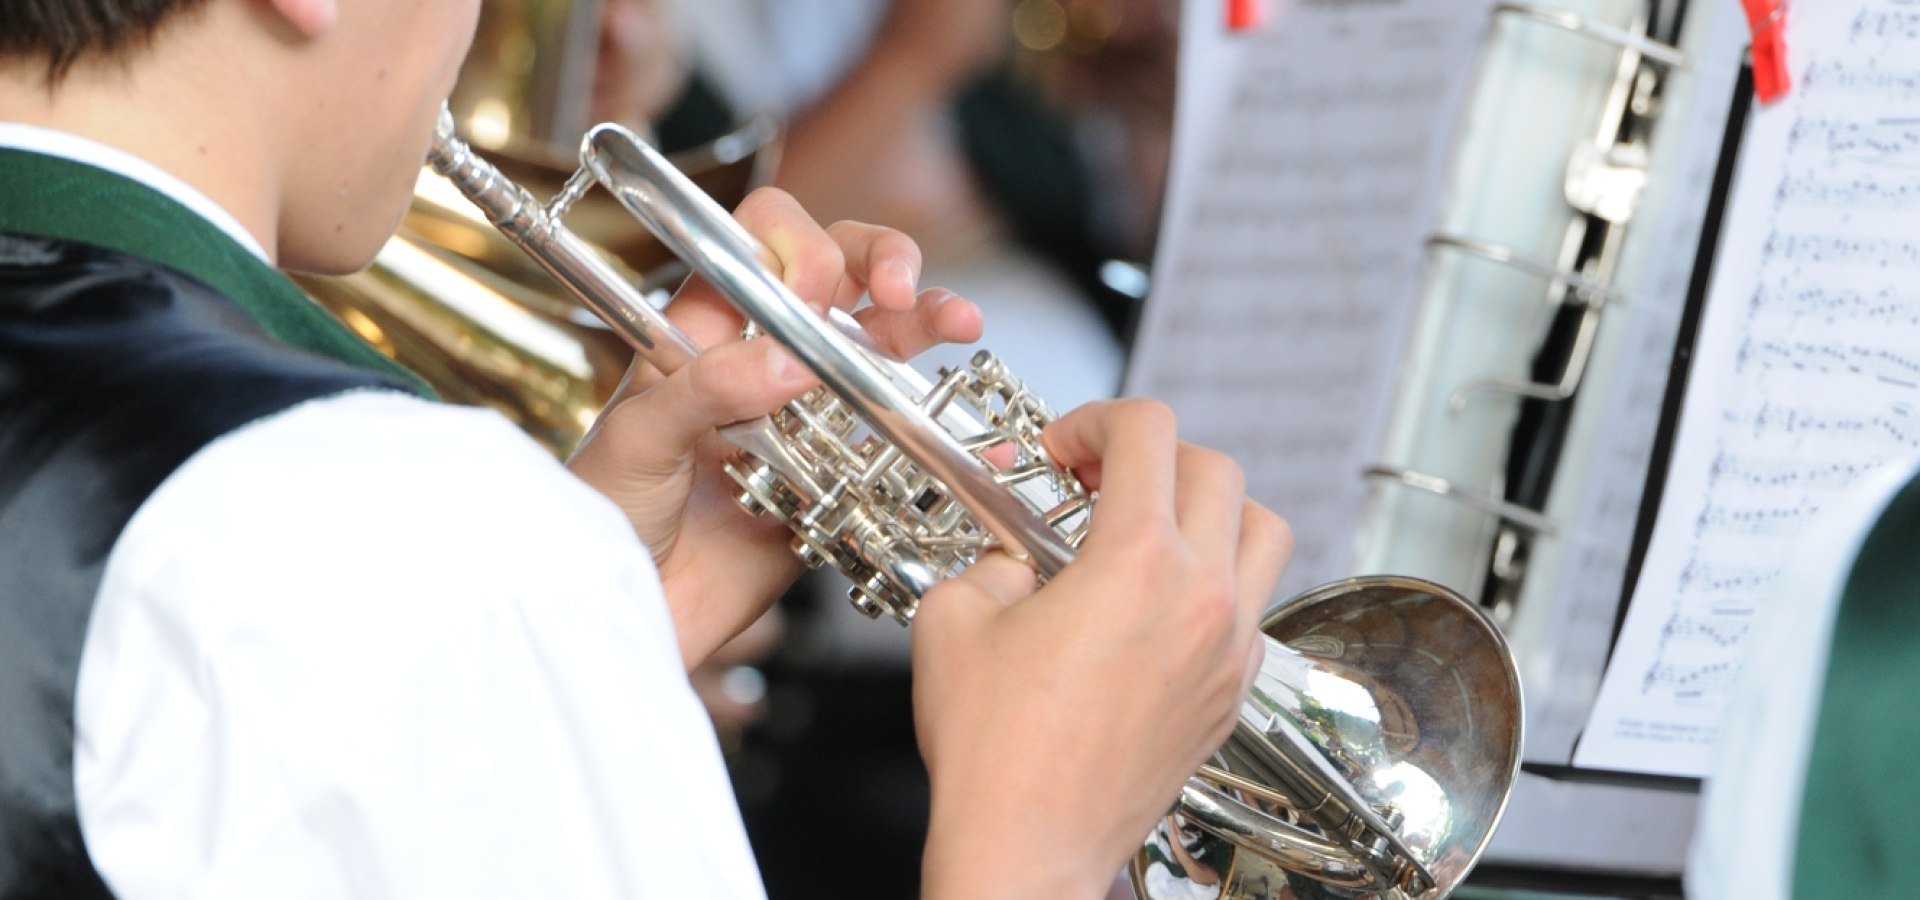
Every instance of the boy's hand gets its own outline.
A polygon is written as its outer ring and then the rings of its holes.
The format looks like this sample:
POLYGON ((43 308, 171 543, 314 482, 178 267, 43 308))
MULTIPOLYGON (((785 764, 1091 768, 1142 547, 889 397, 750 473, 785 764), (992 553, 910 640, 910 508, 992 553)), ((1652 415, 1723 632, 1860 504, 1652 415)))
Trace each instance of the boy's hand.
POLYGON ((1222 455, 1178 442, 1171 412, 1151 401, 1123 400, 1085 406, 1053 423, 1043 435, 1052 455, 1101 492, 1078 560, 1036 592, 1031 571, 1003 556, 987 559, 932 590, 921 602, 913 630, 915 720, 933 784, 933 815, 924 864, 925 897, 1098 896, 1197 768, 1227 738, 1263 653, 1256 622, 1290 553, 1291 535, 1282 519, 1245 499, 1241 471, 1222 455))
MULTIPOLYGON (((689 669, 757 618, 798 573, 799 565, 788 548, 789 532, 782 522, 748 516, 733 500, 736 489, 719 462, 734 449, 715 434, 716 427, 770 413, 818 384, 804 365, 766 337, 740 341, 742 319, 712 286, 694 277, 669 307, 669 316, 704 349, 696 360, 667 378, 639 360, 568 465, 576 474, 616 501, 654 555, 689 669)), ((747 197, 735 215, 773 253, 775 270, 797 295, 823 313, 829 305, 848 310, 869 294, 873 305, 855 314, 885 352, 903 359, 938 343, 977 341, 983 325, 976 307, 941 289, 915 292, 922 259, 914 241, 891 229, 845 221, 823 230, 786 193, 765 188, 747 197)))

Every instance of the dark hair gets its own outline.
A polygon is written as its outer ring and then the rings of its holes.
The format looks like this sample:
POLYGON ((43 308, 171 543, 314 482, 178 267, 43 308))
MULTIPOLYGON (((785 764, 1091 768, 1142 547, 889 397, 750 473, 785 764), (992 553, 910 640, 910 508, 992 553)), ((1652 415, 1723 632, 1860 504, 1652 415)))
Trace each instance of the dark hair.
POLYGON ((203 4, 206 0, 0 0, 0 57, 17 56, 45 58, 50 80, 59 80, 80 58, 96 53, 114 55, 132 44, 146 42, 164 22, 178 13, 203 4))

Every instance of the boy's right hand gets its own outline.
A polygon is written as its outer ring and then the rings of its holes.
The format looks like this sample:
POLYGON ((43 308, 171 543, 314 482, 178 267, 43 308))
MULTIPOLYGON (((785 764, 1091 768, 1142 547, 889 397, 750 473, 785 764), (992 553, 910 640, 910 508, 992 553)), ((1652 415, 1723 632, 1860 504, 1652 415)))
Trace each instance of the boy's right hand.
POLYGON ((1100 492, 1088 537, 1075 563, 1038 591, 1027 567, 1004 557, 988 558, 925 596, 914 623, 914 702, 920 745, 933 781, 933 814, 924 867, 926 897, 1098 896, 1178 795, 1182 784, 1227 737, 1262 655, 1256 622, 1292 549, 1285 521, 1246 499, 1238 466, 1218 453, 1177 442, 1172 412, 1152 401, 1124 400, 1088 405, 1058 420, 1044 432, 1049 452, 1100 492))

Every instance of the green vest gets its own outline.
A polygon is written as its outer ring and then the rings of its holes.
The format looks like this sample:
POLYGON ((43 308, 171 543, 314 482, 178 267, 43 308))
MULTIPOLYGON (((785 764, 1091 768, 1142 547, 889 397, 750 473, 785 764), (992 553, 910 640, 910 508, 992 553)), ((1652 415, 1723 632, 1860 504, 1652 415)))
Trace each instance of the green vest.
MULTIPOLYGON (((1843 591, 1834 628, 1828 672, 1806 776, 1794 868, 1794 896, 1812 898, 1887 898, 1920 896, 1920 545, 1920 479, 1915 479, 1896 495, 1865 539, 1843 591)), ((1767 660, 1751 660, 1748 665, 1767 665, 1767 660)))
POLYGON ((30 152, 0 148, 0 231, 90 244, 141 257, 201 281, 232 300, 278 340, 345 363, 401 379, 425 397, 434 395, 424 382, 359 339, 279 271, 267 265, 217 227, 155 189, 128 178, 89 165, 30 152))

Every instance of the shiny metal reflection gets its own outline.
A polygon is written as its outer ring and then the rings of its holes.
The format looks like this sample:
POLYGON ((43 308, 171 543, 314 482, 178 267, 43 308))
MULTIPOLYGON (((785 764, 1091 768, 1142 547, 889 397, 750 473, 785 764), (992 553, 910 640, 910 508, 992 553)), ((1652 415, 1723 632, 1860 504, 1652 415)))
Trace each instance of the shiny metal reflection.
POLYGON ((1453 592, 1428 582, 1396 576, 1368 576, 1324 585, 1290 599, 1268 614, 1261 628, 1282 648, 1269 654, 1241 716, 1260 736, 1240 735, 1222 751, 1219 766, 1195 780, 1179 808, 1161 823, 1131 867, 1135 888, 1141 898, 1437 898, 1452 892, 1479 858, 1499 821, 1518 768, 1522 725, 1519 681, 1505 640, 1484 613, 1453 592), (1430 877, 1430 884, 1382 888, 1364 857, 1316 817, 1320 786, 1307 786, 1308 798, 1262 769, 1262 753, 1286 754, 1295 738, 1303 738, 1318 756, 1305 764, 1328 767, 1336 776, 1324 783, 1350 786, 1360 802, 1377 814, 1430 877), (1271 744, 1250 755, 1234 745, 1249 739, 1271 744))
MULTIPOLYGON (((1071 475, 1054 467, 1036 438, 1045 416, 1028 414, 1018 382, 983 373, 974 397, 975 380, 951 373, 938 385, 918 384, 870 350, 850 317, 819 317, 760 265, 759 243, 653 151, 620 126, 596 126, 582 143, 582 171, 553 202, 543 204, 461 143, 448 116, 437 133, 431 160, 508 237, 664 372, 683 366, 698 350, 559 221, 580 190, 597 181, 761 328, 813 369, 825 386, 810 396, 825 406, 791 405, 774 416, 722 430, 754 458, 729 467, 750 506, 779 517, 796 532, 795 551, 810 562, 834 561, 856 584, 887 584, 902 623, 938 568, 922 563, 991 538, 1046 577, 1067 566, 1087 498, 1071 475), (855 453, 815 453, 819 438, 856 422, 872 432, 855 453), (921 532, 897 519, 911 509, 942 519, 962 508, 971 516, 962 527, 921 532), (977 401, 982 420, 956 433, 943 424, 960 392, 977 401), (1027 470, 1049 476, 1063 507, 1051 507, 1018 490, 1027 470), (986 459, 984 449, 1002 444, 1021 449, 1012 470, 986 459)), ((1173 872, 1191 887, 1211 864, 1215 882, 1234 889, 1235 877, 1305 891, 1292 875, 1311 875, 1317 896, 1439 897, 1458 883, 1491 832, 1517 769, 1520 724, 1517 676, 1503 640, 1475 607, 1444 588, 1410 579, 1379 577, 1334 583, 1291 600, 1267 620, 1266 665, 1218 764, 1226 773, 1190 786, 1188 802, 1145 850, 1144 879, 1173 872)), ((1270 891, 1229 896, 1294 896, 1270 891)))
MULTIPOLYGON (((493 407, 557 455, 565 455, 586 433, 633 358, 630 347, 572 297, 554 288, 552 279, 441 177, 425 170, 401 229, 366 271, 343 277, 297 276, 304 289, 371 344, 421 376, 448 402, 493 407)), ((672 252, 639 227, 612 196, 596 193, 576 203, 568 222, 604 263, 644 292, 668 290, 688 271, 672 252)), ((773 119, 754 118, 705 146, 674 156, 674 163, 716 201, 731 207, 769 179, 778 159, 780 131, 773 119)), ((489 155, 492 163, 521 183, 556 193, 571 174, 553 161, 501 151, 489 155)))

